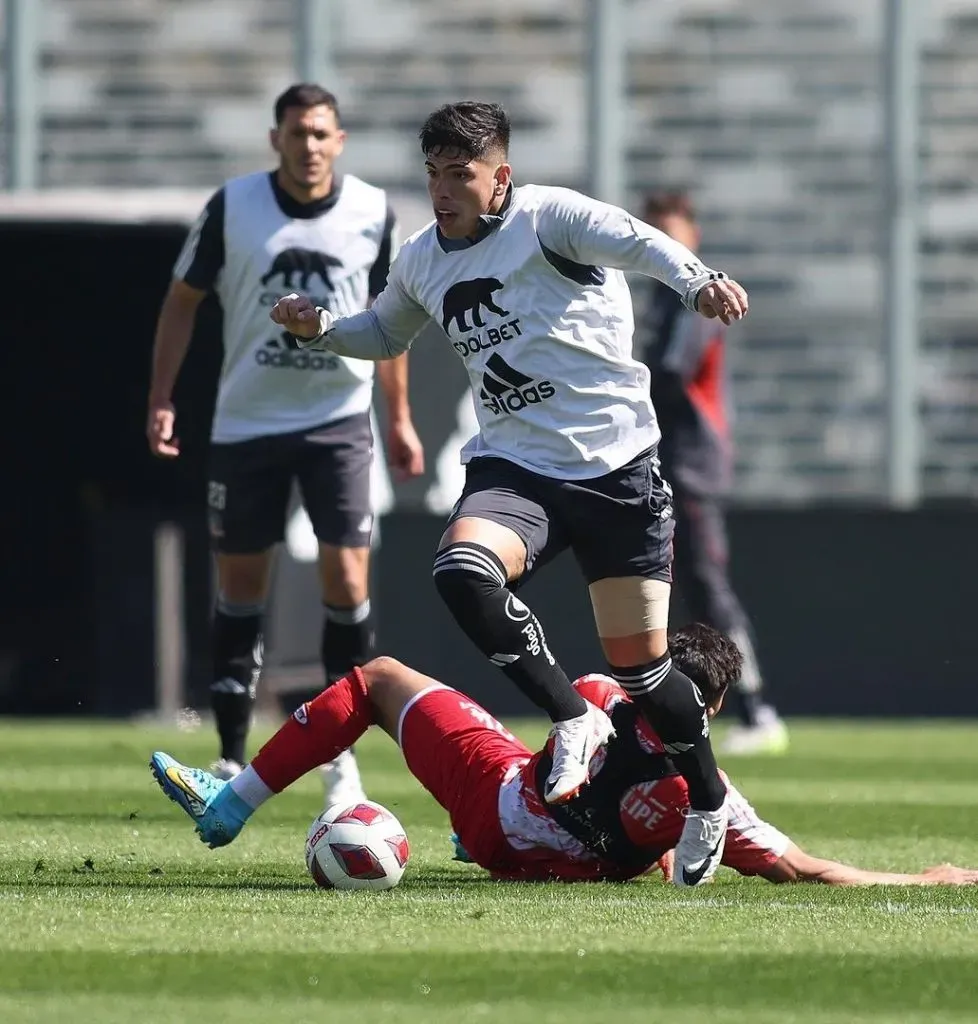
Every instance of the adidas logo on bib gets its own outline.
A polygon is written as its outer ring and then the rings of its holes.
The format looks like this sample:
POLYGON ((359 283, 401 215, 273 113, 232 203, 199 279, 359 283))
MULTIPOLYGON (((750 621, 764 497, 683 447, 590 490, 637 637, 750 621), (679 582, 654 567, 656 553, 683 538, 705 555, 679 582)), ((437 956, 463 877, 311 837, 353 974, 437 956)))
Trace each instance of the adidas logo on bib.
POLYGON ((483 406, 495 415, 517 413, 531 405, 535 405, 554 396, 556 387, 548 380, 535 380, 510 366, 498 353, 494 353, 486 362, 480 396, 483 406))
POLYGON ((286 332, 279 338, 269 340, 255 352, 255 360, 259 366, 269 368, 320 371, 334 371, 340 367, 339 357, 331 353, 297 351, 294 340, 286 332))

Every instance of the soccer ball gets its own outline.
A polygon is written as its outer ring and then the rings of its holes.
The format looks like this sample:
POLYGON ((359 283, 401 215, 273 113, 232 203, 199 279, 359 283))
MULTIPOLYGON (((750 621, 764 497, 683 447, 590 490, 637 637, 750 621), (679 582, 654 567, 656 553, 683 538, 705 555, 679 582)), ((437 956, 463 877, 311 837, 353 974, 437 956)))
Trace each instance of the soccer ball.
POLYGON ((350 806, 336 805, 315 819, 308 832, 305 850, 306 864, 315 882, 321 887, 345 890, 379 890, 392 888, 399 883, 409 858, 409 844, 402 825, 390 811, 378 803, 366 800, 350 806))

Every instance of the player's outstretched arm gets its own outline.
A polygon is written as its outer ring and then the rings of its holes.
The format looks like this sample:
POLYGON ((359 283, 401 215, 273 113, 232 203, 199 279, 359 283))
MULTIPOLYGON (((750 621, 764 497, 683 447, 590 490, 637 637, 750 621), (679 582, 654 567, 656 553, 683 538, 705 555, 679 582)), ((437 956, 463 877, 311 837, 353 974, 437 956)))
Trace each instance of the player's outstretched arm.
POLYGON ((430 319, 426 310, 410 297, 394 273, 396 262, 387 285, 368 310, 337 318, 324 308, 315 306, 309 297, 292 293, 279 299, 270 312, 271 319, 293 335, 299 348, 331 352, 342 356, 377 361, 395 358, 408 350, 413 341, 430 319))
POLYGON ((965 869, 948 864, 931 867, 918 874, 893 873, 869 871, 838 862, 811 856, 792 843, 778 861, 762 873, 767 880, 776 883, 817 883, 841 886, 895 885, 959 885, 978 884, 978 870, 965 869))
POLYGON ((691 250, 662 231, 635 218, 621 208, 595 200, 569 189, 550 189, 538 215, 538 235, 542 243, 557 253, 578 263, 638 273, 661 280, 679 293, 687 307, 710 319, 718 318, 726 325, 743 318, 749 309, 746 290, 734 280, 705 266, 691 250))

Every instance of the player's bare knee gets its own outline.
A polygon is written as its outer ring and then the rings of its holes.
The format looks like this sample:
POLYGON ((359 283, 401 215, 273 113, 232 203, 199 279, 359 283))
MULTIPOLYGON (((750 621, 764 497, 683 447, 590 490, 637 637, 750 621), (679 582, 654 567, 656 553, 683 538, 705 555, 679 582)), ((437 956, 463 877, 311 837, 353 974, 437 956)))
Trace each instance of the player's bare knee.
POLYGON ((320 549, 320 573, 324 600, 328 605, 342 607, 352 607, 360 604, 367 598, 368 588, 369 548, 352 548, 321 544, 320 549))
POLYGON ((475 516, 466 516, 452 522, 442 535, 436 557, 436 564, 443 554, 450 549, 458 549, 462 546, 473 545, 490 550, 503 566, 507 582, 517 579, 524 573, 526 565, 526 547, 524 541, 511 529, 493 521, 475 516))
POLYGON ((241 554, 219 553, 216 559, 219 591, 227 601, 236 604, 260 604, 266 599, 271 561, 271 553, 266 551, 252 554, 241 554))
POLYGON ((396 684, 403 676, 406 666, 395 658, 386 655, 373 658, 362 667, 361 671, 368 694, 380 693, 386 688, 390 688, 391 684, 396 684))
POLYGON ((392 657, 384 656, 373 659, 362 670, 367 695, 374 710, 374 722, 396 739, 398 722, 404 707, 420 692, 438 682, 434 679, 417 672, 392 657))

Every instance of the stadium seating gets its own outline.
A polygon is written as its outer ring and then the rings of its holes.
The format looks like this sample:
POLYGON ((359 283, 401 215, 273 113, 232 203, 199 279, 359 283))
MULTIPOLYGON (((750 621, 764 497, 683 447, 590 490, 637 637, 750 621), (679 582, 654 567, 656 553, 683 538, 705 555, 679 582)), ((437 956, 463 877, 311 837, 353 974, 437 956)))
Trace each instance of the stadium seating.
MULTIPOLYGON (((732 361, 738 410, 739 496, 748 500, 801 501, 813 498, 870 498, 883 494, 885 377, 880 322, 882 188, 881 0, 634 0, 627 5, 631 200, 651 184, 689 185, 698 198, 706 228, 706 256, 737 270, 756 299, 749 327, 737 332, 732 361)), ((292 78, 291 0, 46 0, 43 33, 44 184, 52 186, 208 186, 263 163, 271 100, 292 78)), ((582 0, 362 0, 334 4, 335 82, 352 135, 346 166, 406 196, 419 190, 413 134, 421 115, 445 99, 475 96, 504 101, 519 133, 513 156, 521 177, 586 187, 584 62, 587 4, 582 0)), ((978 0, 932 0, 920 6, 924 44, 922 79, 924 208, 923 309, 926 336, 920 378, 924 410, 924 481, 929 497, 972 497, 978 488, 978 194, 974 121, 978 108, 978 0)))

